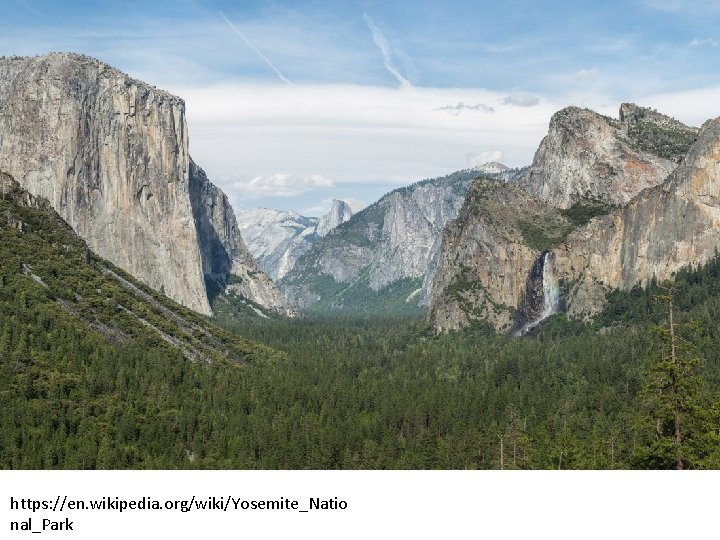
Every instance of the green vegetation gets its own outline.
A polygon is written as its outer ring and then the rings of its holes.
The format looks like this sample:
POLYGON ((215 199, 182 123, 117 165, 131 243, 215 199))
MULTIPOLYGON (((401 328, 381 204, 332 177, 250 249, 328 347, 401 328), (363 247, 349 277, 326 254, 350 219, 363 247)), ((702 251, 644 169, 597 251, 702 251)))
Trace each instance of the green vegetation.
POLYGON ((422 278, 405 278, 394 282, 379 291, 375 291, 369 287, 369 268, 366 267, 358 280, 348 284, 339 284, 343 287, 332 296, 324 297, 308 309, 309 312, 318 314, 325 313, 342 308, 347 315, 356 315, 376 313, 382 313, 386 316, 420 316, 424 310, 417 305, 417 296, 408 300, 410 296, 422 287, 422 278))
POLYGON ((573 204, 570 208, 560 210, 558 215, 552 214, 542 219, 536 219, 532 221, 522 219, 518 220, 518 226, 525 242, 531 247, 540 251, 550 250, 563 242, 572 231, 586 224, 595 217, 610 213, 614 207, 603 202, 591 199, 583 199, 573 204))
POLYGON ((586 224, 595 217, 608 214, 615 208, 613 206, 598 200, 590 199, 586 198, 577 202, 567 209, 560 210, 560 213, 569 221, 571 228, 568 233, 573 229, 580 227, 586 224))
POLYGON ((651 153, 663 158, 679 162, 697 138, 697 134, 695 130, 682 127, 668 123, 667 124, 648 121, 641 121, 631 126, 628 132, 628 136, 632 145, 640 150, 651 153))
POLYGON ((454 281, 447 286, 443 293, 445 297, 451 299, 459 305, 463 312, 472 316, 470 323, 474 328, 486 330, 490 325, 484 321, 480 322, 481 319, 485 319, 491 311, 498 314, 504 311, 508 312, 512 318, 515 314, 515 310, 493 301, 482 282, 475 277, 469 268, 461 266, 460 271, 454 281))
MULTIPOLYGON (((218 316, 225 332, 132 281, 153 303, 101 269, 110 266, 87 252, 83 243, 50 211, 22 207, 11 196, 0 203, 0 468, 501 468, 591 468, 676 467, 676 448, 666 442, 677 400, 656 401, 658 387, 666 389, 673 376, 667 365, 667 336, 649 329, 667 323, 667 305, 655 299, 665 292, 656 285, 611 295, 610 303, 593 327, 556 315, 530 340, 497 335, 485 328, 435 337, 421 319, 408 317, 309 316, 298 320, 218 316), (184 350, 192 348, 208 361, 193 360, 184 350), (176 340, 170 343, 136 315, 176 340)), ((682 404, 683 465, 687 468, 720 467, 720 326, 720 255, 703 268, 677 274, 673 296, 678 337, 688 344, 678 357, 692 387, 682 404)))
POLYGON ((530 221, 522 219, 517 223, 524 240, 527 245, 541 252, 552 249, 561 243, 566 237, 570 230, 566 222, 557 219, 553 219, 530 221))

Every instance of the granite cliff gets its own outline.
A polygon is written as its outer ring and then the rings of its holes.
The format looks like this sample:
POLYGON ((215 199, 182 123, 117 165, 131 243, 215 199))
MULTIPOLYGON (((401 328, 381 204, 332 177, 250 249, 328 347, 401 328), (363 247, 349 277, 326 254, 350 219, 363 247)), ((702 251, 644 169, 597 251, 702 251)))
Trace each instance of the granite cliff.
POLYGON ((555 311, 567 309, 570 316, 589 318, 603 306, 606 292, 613 288, 627 289, 655 278, 663 280, 682 267, 706 262, 720 245, 720 196, 720 128, 717 120, 707 122, 699 131, 648 109, 626 104, 621 107, 619 122, 585 110, 570 107, 555 115, 531 169, 514 185, 479 179, 471 188, 457 219, 449 223, 445 231, 440 265, 433 287, 429 317, 436 331, 454 330, 479 322, 487 322, 500 331, 526 331, 555 311), (599 166, 601 156, 606 164, 613 163, 612 168, 599 166))
POLYGON ((687 266, 698 266, 708 261, 720 247, 720 117, 706 122, 699 133, 697 141, 690 150, 680 166, 661 185, 643 191, 626 205, 605 216, 598 217, 569 235, 563 244, 553 250, 556 255, 555 269, 558 279, 565 283, 570 314, 583 317, 592 316, 601 306, 605 291, 609 288, 627 289, 655 278, 660 281, 670 279, 675 271, 687 266))
MULTIPOLYGON (((184 102, 175 96, 132 78, 98 60, 75 54, 52 54, 33 58, 13 57, 0 59, 0 169, 11 175, 33 195, 46 198, 63 219, 86 241, 91 249, 148 285, 184 305, 206 315, 211 313, 204 277, 205 271, 212 277, 228 271, 241 271, 243 263, 242 243, 221 191, 204 178, 190 176, 199 169, 191 167, 184 102), (215 259, 221 245, 227 254, 215 259), (202 201, 195 198, 200 192, 202 201)), ((271 284, 257 285, 264 294, 271 284)))
POLYGON ((657 185, 671 173, 696 137, 697 130, 659 113, 631 104, 622 104, 618 121, 587 109, 569 107, 558 112, 551 119, 548 134, 541 142, 531 166, 520 182, 525 189, 556 207, 567 208, 584 199, 594 199, 617 205, 626 204, 643 189, 657 185))
POLYGON ((364 208, 365 204, 353 199, 343 200, 333 199, 330 210, 320 218, 317 227, 316 232, 319 237, 324 237, 333 229, 339 225, 347 221, 356 213, 364 208))
POLYGON ((560 211, 516 185, 488 178, 475 180, 472 185, 457 218, 448 223, 443 233, 442 250, 431 293, 429 317, 437 331, 455 330, 468 326, 473 322, 486 321, 501 331, 510 331, 516 324, 516 313, 526 297, 526 284, 531 276, 533 268, 545 249, 548 239, 564 233, 570 225, 560 211))

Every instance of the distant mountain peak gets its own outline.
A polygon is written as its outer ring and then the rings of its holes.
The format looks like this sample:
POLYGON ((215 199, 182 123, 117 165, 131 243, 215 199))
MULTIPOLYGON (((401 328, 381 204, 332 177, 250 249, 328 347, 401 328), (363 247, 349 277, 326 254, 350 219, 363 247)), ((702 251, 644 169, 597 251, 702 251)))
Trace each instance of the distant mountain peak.
POLYGON ((238 212, 237 218, 242 236, 248 248, 262 269, 275 280, 282 279, 293 267, 297 258, 310 248, 317 238, 325 236, 331 230, 348 220, 356 213, 364 208, 366 204, 354 199, 334 199, 328 212, 319 218, 303 216, 296 212, 256 208, 238 212))
POLYGON ((359 212, 367 206, 364 202, 351 198, 346 198, 341 200, 346 203, 351 209, 355 213, 359 212))
POLYGON ((365 207, 363 203, 354 199, 344 200, 333 199, 330 210, 326 214, 321 217, 316 230, 318 236, 322 237, 326 235, 333 229, 342 223, 347 221, 359 210, 365 207))
POLYGON ((473 170, 483 173, 492 174, 502 173, 510 170, 510 167, 498 162, 487 162, 483 164, 474 167, 473 170))

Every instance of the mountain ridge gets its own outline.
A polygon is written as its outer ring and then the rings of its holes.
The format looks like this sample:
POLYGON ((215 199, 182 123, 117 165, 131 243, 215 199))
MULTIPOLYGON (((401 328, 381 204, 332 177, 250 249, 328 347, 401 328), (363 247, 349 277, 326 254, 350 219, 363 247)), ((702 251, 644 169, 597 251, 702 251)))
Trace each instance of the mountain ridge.
POLYGON ((661 114, 633 104, 623 103, 620 108, 619 120, 613 119, 591 110, 577 107, 567 107, 555 113, 551 118, 547 136, 543 138, 534 157, 532 165, 519 181, 525 189, 559 208, 568 208, 582 199, 593 198, 614 205, 626 204, 643 189, 657 185, 675 169, 678 160, 687 150, 694 140, 697 130, 661 114), (667 139, 677 139, 670 148, 667 139))
POLYGON ((444 177, 422 180, 390 192, 351 217, 317 242, 299 258, 294 268, 279 284, 291 303, 301 309, 377 311, 379 304, 393 309, 421 311, 428 298, 431 281, 440 247, 442 228, 459 210, 466 190, 478 173, 470 168, 444 177), (392 299, 382 297, 385 289, 392 292, 392 299))

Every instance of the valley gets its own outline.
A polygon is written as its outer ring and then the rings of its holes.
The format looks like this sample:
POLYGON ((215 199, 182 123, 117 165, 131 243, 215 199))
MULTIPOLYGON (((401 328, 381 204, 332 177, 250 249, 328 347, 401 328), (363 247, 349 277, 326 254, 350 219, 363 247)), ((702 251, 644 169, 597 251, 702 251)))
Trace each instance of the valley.
POLYGON ((394 189, 371 204, 335 199, 322 217, 258 208, 235 213, 229 198, 190 156, 184 101, 85 55, 58 53, 36 57, 2 57, 0 63, 0 468, 175 469, 512 469, 720 468, 720 336, 720 119, 710 119, 697 129, 651 109, 623 102, 617 119, 571 105, 555 113, 530 165, 512 169, 494 161, 394 189))

